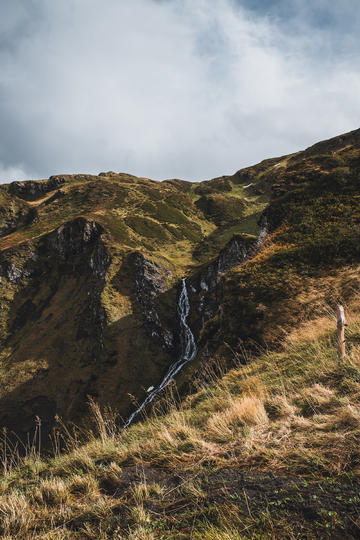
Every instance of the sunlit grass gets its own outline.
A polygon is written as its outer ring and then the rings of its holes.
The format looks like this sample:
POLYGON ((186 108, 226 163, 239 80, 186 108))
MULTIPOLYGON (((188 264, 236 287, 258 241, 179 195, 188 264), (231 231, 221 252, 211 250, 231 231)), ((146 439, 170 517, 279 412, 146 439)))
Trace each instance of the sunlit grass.
MULTIPOLYGON (((285 531, 290 525, 263 511, 250 514, 240 519, 232 514, 231 505, 222 506, 215 518, 212 510, 202 511, 202 505, 212 493, 203 478, 220 468, 264 474, 293 475, 319 481, 351 474, 355 479, 360 475, 357 458, 360 433, 360 346, 353 343, 344 362, 338 362, 333 336, 334 319, 322 317, 312 323, 311 332, 305 323, 290 335, 282 352, 266 352, 246 365, 217 376, 180 404, 169 396, 156 406, 148 418, 124 431, 119 427, 113 414, 102 410, 93 402, 94 427, 86 445, 72 441, 74 448, 70 452, 44 461, 38 456, 10 461, 3 455, 4 472, 0 484, 1 533, 3 537, 60 538, 74 537, 107 538, 116 531, 125 538, 160 538, 163 529, 166 538, 181 537, 178 528, 191 508, 193 524, 191 538, 236 538, 250 537, 250 530, 285 531), (175 519, 166 513, 170 501, 179 506, 175 519), (137 480, 125 481, 129 470, 138 472, 137 480), (183 479, 172 484, 168 479, 179 474, 183 479)), ((355 335, 360 328, 358 314, 355 310, 348 313, 349 335, 355 335)), ((232 497, 230 489, 228 497, 230 503, 232 497)))

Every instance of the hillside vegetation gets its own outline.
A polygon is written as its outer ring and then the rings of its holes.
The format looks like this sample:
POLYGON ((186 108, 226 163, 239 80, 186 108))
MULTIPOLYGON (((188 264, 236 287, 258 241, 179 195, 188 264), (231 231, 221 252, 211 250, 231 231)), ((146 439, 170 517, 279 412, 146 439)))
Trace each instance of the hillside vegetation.
POLYGON ((227 176, 197 183, 175 179, 162 182, 111 172, 94 175, 59 175, 43 181, 15 182, 0 187, 0 424, 2 432, 3 475, 1 479, 0 520, 3 538, 335 538, 358 538, 360 533, 359 508, 360 351, 359 346, 360 306, 358 298, 360 286, 360 129, 319 143, 297 154, 270 159, 227 176), (197 356, 178 373, 176 380, 128 430, 121 429, 122 422, 162 379, 171 364, 183 354, 178 308, 181 279, 185 276, 189 302, 189 324, 197 346, 197 356), (334 312, 338 303, 344 304, 349 322, 347 329, 348 354, 343 362, 337 361, 334 312))
POLYGON ((359 335, 360 323, 360 305, 357 301, 347 309, 349 318, 348 337, 354 339, 345 362, 338 363, 334 340, 334 318, 331 314, 303 324, 287 338, 283 352, 263 351, 256 359, 246 358, 247 366, 240 365, 225 374, 207 373, 208 381, 179 405, 169 392, 150 417, 124 431, 118 428, 113 414, 109 410, 102 413, 93 403, 94 429, 87 443, 82 445, 68 434, 69 452, 44 461, 37 453, 37 440, 23 466, 2 462, 5 470, 1 480, 1 530, 4 538, 100 538, 165 539, 320 538, 357 538, 360 531, 359 499, 360 373, 360 349, 354 338, 359 335))
POLYGON ((132 409, 129 393, 139 398, 146 388, 157 381, 178 351, 179 345, 174 334, 174 343, 166 348, 162 346, 161 337, 154 339, 154 329, 146 318, 152 309, 146 299, 135 298, 138 279, 131 255, 138 252, 158 265, 165 281, 161 291, 160 309, 161 328, 156 331, 177 333, 176 303, 179 279, 216 255, 234 234, 257 234, 256 216, 265 205, 265 193, 251 194, 245 201, 242 185, 227 178, 196 184, 174 180, 161 183, 124 174, 103 173, 97 177, 84 175, 65 175, 53 177, 49 181, 17 183, 0 186, 2 224, 0 228, 0 299, 2 307, 0 314, 0 422, 23 433, 30 429, 36 415, 45 416, 49 430, 56 412, 66 419, 80 419, 85 412, 83 405, 87 395, 95 395, 101 402, 116 405, 124 414, 132 409), (62 396, 57 393, 59 379, 63 386, 62 396))

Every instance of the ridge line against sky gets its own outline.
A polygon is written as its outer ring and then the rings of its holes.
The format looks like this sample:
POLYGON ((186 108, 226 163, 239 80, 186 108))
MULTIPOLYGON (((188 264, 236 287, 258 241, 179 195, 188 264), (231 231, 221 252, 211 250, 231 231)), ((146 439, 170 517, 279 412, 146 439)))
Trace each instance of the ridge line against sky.
POLYGON ((97 173, 103 170, 123 171, 156 179, 177 178, 200 180, 234 172, 240 168, 267 158, 298 151, 318 141, 358 128, 360 124, 360 5, 358 0, 344 0, 340 3, 321 0, 131 0, 64 0, 58 3, 42 0, 0 0, 0 182, 6 182, 65 173, 97 173))

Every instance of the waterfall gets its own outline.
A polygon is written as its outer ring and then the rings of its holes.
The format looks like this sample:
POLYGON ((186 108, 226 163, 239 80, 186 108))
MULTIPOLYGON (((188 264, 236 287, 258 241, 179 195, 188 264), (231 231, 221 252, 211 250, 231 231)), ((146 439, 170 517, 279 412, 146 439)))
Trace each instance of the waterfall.
POLYGON ((190 307, 187 290, 185 277, 182 280, 182 288, 179 299, 178 306, 178 312, 180 320, 181 330, 181 343, 183 350, 182 359, 183 363, 182 365, 192 360, 195 356, 197 352, 197 348, 193 334, 187 322, 187 318, 190 312, 190 307))
POLYGON ((185 278, 183 278, 178 303, 178 312, 180 323, 181 354, 179 359, 172 364, 170 366, 166 374, 160 384, 154 389, 149 388, 152 390, 141 404, 129 417, 123 427, 126 428, 130 425, 136 416, 169 384, 180 371, 184 365, 193 360, 197 353, 197 349, 194 336, 187 322, 187 319, 190 312, 190 307, 185 278))

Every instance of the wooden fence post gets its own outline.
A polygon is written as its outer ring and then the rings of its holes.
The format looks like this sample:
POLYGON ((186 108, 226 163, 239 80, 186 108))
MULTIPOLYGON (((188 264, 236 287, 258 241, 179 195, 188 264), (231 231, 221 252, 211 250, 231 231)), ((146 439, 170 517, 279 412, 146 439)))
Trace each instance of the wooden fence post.
POLYGON ((343 360, 346 354, 345 347, 345 330, 346 322, 345 317, 344 310, 343 306, 339 305, 337 307, 337 331, 338 353, 338 359, 343 360))

